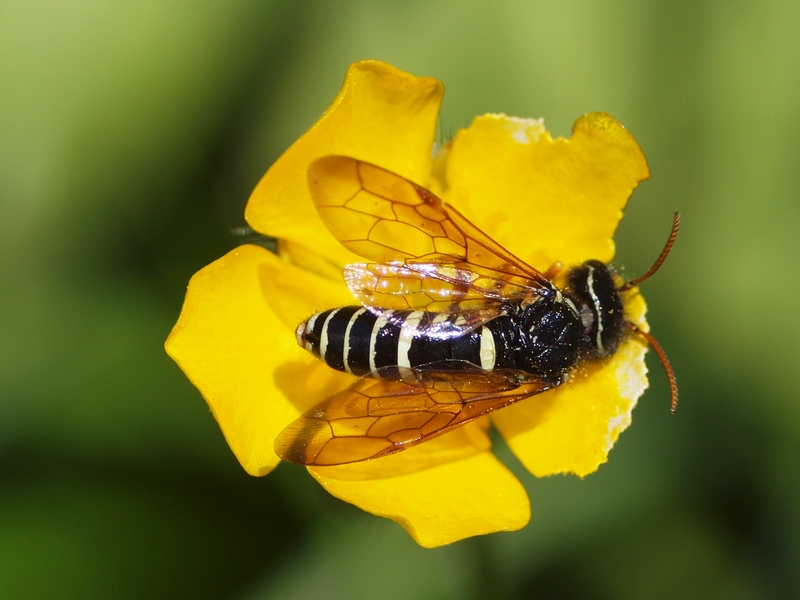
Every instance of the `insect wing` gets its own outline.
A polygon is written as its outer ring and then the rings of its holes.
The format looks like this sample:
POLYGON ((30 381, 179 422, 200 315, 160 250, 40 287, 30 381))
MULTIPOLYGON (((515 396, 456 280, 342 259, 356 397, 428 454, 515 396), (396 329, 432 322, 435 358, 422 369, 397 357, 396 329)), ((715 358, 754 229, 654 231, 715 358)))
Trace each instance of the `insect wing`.
MULTIPOLYGON (((479 276, 485 275, 532 289, 549 288, 548 280, 538 271, 517 258, 483 232, 452 207, 446 204, 428 190, 381 167, 345 156, 327 156, 312 162, 308 172, 309 186, 313 200, 325 225, 344 246, 365 259, 379 263, 403 262, 413 270, 413 265, 450 264, 465 272, 474 271, 479 276)), ((429 276, 447 272, 434 270, 429 276)), ((439 280, 449 281, 443 274, 439 280)))
POLYGON ((483 309, 511 301, 519 301, 541 295, 543 286, 527 281, 512 281, 504 278, 503 274, 464 263, 430 263, 393 261, 389 263, 358 263, 346 265, 344 269, 344 279, 353 295, 365 306, 379 310, 424 310, 432 312, 450 312, 483 309))
POLYGON ((542 380, 519 382, 515 375, 506 375, 501 372, 479 371, 466 373, 444 372, 426 372, 405 368, 403 380, 363 378, 350 388, 330 397, 301 416, 280 433, 275 442, 275 451, 284 460, 304 465, 323 466, 346 464, 386 456, 403 450, 447 432, 488 413, 549 389, 554 384, 542 380))

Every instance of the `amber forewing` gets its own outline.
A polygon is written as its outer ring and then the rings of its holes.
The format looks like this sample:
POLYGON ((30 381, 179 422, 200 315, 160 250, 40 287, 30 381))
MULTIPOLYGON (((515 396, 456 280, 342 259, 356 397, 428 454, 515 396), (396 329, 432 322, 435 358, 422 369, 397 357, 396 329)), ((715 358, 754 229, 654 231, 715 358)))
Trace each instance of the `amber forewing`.
POLYGON ((462 373, 415 373, 415 382, 364 378, 350 388, 330 397, 301 416, 280 433, 275 443, 275 450, 282 459, 303 465, 324 466, 346 464, 390 455, 440 435, 488 413, 549 389, 544 381, 529 381, 522 385, 498 372, 462 373))
POLYGON ((366 306, 382 310, 397 309, 421 309, 433 312, 483 310, 505 301, 519 301, 541 295, 549 283, 543 275, 513 255, 429 191, 387 170, 349 157, 329 156, 313 162, 309 170, 310 191, 322 220, 342 244, 355 253, 378 264, 356 264, 345 267, 345 280, 356 298, 366 306))

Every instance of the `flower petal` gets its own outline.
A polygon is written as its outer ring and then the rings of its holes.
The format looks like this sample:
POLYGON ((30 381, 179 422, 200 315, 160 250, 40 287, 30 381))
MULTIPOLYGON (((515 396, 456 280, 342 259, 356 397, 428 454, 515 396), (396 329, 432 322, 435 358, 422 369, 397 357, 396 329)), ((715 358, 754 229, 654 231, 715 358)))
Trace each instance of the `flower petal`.
POLYGON ((395 455, 371 461, 342 466, 309 469, 312 475, 333 495, 376 515, 392 519, 401 524, 419 544, 425 547, 436 547, 469 537, 499 531, 513 531, 524 527, 530 519, 530 505, 523 486, 490 451, 488 438, 480 424, 470 424, 450 433, 395 455))
MULTIPOLYGON (((638 400, 648 385, 644 358, 646 346, 643 340, 632 337, 623 342, 615 355, 603 363, 587 366, 578 378, 548 392, 494 413, 493 421, 512 449, 530 472, 539 477, 559 473, 573 473, 582 477, 593 472, 607 460, 607 455, 620 434, 631 423, 631 413, 638 400)), ((626 318, 647 330, 644 314, 647 309, 641 296, 634 292, 626 300, 626 318)))
POLYGON ((637 143, 624 127, 606 113, 590 113, 575 121, 572 137, 552 139, 541 120, 518 119, 501 115, 486 115, 476 118, 468 129, 459 131, 454 140, 448 157, 446 198, 505 247, 541 271, 558 261, 568 266, 593 258, 609 263, 614 253, 613 235, 628 199, 638 183, 649 176, 647 164, 637 143))
POLYGON ((359 261, 355 256, 344 249, 321 222, 312 203, 307 184, 307 170, 312 161, 325 155, 340 154, 375 163, 425 185, 430 177, 431 155, 443 85, 433 78, 417 78, 378 61, 362 61, 349 67, 341 91, 321 118, 273 164, 253 191, 246 209, 246 219, 254 229, 272 236, 295 241, 315 250, 341 265, 359 261))
POLYGON ((247 472, 254 475, 265 475, 280 462, 272 447, 276 434, 299 414, 299 410, 348 385, 353 378, 331 370, 297 346, 293 331, 299 321, 311 315, 319 305, 340 300, 338 296, 346 293, 344 286, 294 267, 263 248, 248 245, 239 247, 195 274, 190 282, 181 314, 165 345, 168 352, 206 399, 231 448, 247 472), (287 292, 279 286, 304 290, 302 294, 287 292))

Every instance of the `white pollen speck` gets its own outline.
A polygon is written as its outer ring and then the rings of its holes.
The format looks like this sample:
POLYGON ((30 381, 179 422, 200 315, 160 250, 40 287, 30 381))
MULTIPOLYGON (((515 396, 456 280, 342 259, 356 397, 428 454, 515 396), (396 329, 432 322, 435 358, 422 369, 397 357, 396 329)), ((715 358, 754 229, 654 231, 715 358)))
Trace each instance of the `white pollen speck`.
POLYGON ((497 114, 487 115, 502 122, 503 127, 510 133, 513 140, 518 143, 523 144, 528 144, 537 142, 542 135, 546 133, 543 119, 530 119, 515 117, 510 117, 501 113, 497 114))
POLYGON ((621 359, 615 377, 618 383, 619 396, 628 404, 620 406, 620 412, 609 420, 606 441, 606 451, 610 450, 618 438, 620 433, 631 424, 631 413, 641 395, 648 386, 648 382, 646 377, 647 369, 643 362, 643 357, 647 348, 638 344, 623 344, 618 351, 618 355, 621 359), (636 369, 631 366, 641 360, 641 370, 636 369))

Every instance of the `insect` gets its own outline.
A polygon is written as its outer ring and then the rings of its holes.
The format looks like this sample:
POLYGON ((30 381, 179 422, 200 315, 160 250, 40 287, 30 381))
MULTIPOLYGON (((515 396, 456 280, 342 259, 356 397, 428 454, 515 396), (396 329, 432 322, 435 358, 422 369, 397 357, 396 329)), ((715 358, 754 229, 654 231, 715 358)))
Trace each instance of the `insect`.
POLYGON ((679 227, 679 213, 675 213, 671 234, 657 261, 644 276, 621 283, 606 264, 594 259, 565 271, 561 288, 552 281, 562 268, 558 264, 543 274, 517 258, 430 191, 381 167, 344 156, 327 156, 312 163, 308 175, 313 200, 324 223, 343 245, 370 262, 346 265, 343 278, 361 305, 322 311, 298 325, 297 343, 333 368, 362 377, 355 384, 310 409, 278 434, 274 448, 282 460, 316 466, 352 463, 393 454, 447 432, 491 412, 563 384, 583 364, 612 357, 626 335, 641 335, 654 348, 668 375, 674 412, 678 399, 675 375, 662 348, 653 337, 624 318, 625 293, 657 271, 673 246, 679 227))

